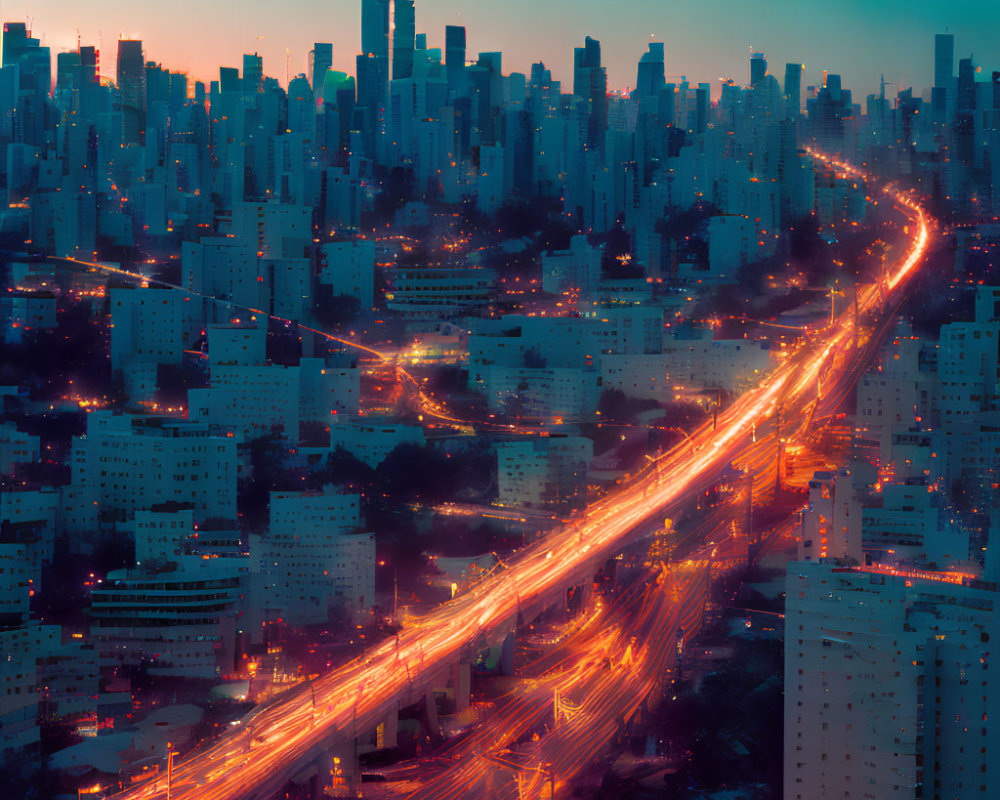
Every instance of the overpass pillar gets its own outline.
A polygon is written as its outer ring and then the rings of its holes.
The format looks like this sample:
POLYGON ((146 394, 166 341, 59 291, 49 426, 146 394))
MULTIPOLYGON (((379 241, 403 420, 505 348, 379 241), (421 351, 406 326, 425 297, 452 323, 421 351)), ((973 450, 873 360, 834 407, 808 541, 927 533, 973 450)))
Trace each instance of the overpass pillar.
POLYGON ((425 691, 425 711, 428 729, 427 733, 436 739, 440 737, 440 726, 434 692, 432 686, 428 685, 425 691))
POLYGON ((500 673, 505 676, 513 676, 515 673, 515 634, 512 630, 505 637, 501 646, 500 659, 500 673))
POLYGON ((381 725, 380 748, 393 749, 398 746, 398 738, 399 708, 398 703, 393 703, 384 721, 381 725))
POLYGON ((471 668, 469 662, 461 661, 454 666, 454 684, 455 712, 461 712, 467 710, 470 706, 471 684, 471 668))

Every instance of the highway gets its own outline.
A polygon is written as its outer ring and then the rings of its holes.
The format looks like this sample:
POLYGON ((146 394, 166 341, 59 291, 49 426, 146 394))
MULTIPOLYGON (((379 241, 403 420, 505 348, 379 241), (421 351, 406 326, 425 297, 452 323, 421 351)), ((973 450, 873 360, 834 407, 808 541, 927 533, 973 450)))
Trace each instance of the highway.
MULTIPOLYGON (((457 662, 480 634, 517 618, 518 610, 540 599, 555 596, 574 582, 584 581, 594 567, 629 543, 636 532, 647 530, 667 510, 711 483, 719 472, 748 448, 755 431, 778 413, 803 425, 816 407, 821 375, 824 393, 836 395, 855 375, 855 314, 849 310, 822 333, 810 337, 760 384, 736 400, 718 419, 717 425, 706 424, 673 450, 658 459, 626 485, 595 504, 554 533, 513 555, 506 569, 417 620, 394 639, 374 647, 361 658, 314 681, 296 687, 250 714, 237 729, 185 759, 174 768, 170 800, 228 800, 270 797, 328 743, 348 740, 374 726, 398 698, 409 696, 444 665, 457 662)), ((904 194, 892 191, 889 198, 904 216, 911 239, 906 253, 893 264, 882 285, 861 288, 858 298, 859 319, 877 313, 884 299, 893 300, 919 265, 933 236, 930 221, 921 206, 904 194)), ((118 795, 123 799, 167 798, 167 779, 163 776, 118 795)), ((847 165, 834 164, 843 173, 861 175, 847 165)))

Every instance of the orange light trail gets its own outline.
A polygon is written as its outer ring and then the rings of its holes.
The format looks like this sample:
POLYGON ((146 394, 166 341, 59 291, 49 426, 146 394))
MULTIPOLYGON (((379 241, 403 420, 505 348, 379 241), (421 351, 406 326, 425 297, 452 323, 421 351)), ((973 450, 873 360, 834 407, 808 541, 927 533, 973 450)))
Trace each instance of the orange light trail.
MULTIPOLYGON (((596 565, 648 528, 658 526, 664 511, 709 486, 719 472, 745 449, 753 431, 778 414, 801 422, 816 403, 820 375, 826 386, 843 386, 854 370, 851 345, 855 332, 854 314, 843 313, 820 341, 805 342, 758 387, 744 394, 719 416, 715 429, 709 422, 668 453, 652 463, 630 483, 595 504, 559 530, 513 555, 508 568, 413 622, 394 639, 373 647, 360 659, 307 684, 296 687, 253 712, 237 730, 200 749, 175 768, 171 797, 175 800, 228 800, 269 796, 319 752, 374 728, 395 704, 423 689, 444 666, 460 660, 479 635, 515 621, 521 609, 547 604, 570 585, 588 581, 596 565)), ((857 298, 860 313, 878 311, 882 300, 903 287, 922 259, 931 240, 930 222, 922 207, 901 192, 886 189, 916 230, 906 255, 883 286, 867 287, 857 298)), ((162 777, 120 795, 131 800, 166 798, 167 786, 162 777)))

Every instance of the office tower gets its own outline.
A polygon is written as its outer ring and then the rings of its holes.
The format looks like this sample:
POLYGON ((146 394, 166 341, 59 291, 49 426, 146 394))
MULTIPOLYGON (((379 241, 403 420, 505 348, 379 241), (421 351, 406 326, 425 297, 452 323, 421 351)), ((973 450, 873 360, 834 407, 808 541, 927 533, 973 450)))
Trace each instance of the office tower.
POLYGON ((976 101, 975 73, 976 69, 971 57, 959 61, 957 88, 957 108, 961 111, 970 111, 975 109, 976 101))
POLYGON ((99 52, 94 46, 82 46, 79 48, 80 58, 81 78, 84 83, 93 83, 97 81, 99 72, 99 52))
POLYGON ((389 52, 389 0, 362 0, 361 46, 363 54, 388 58, 389 52))
POLYGON ((142 40, 119 40, 118 45, 116 78, 123 104, 138 109, 144 109, 145 83, 145 65, 142 44, 142 40))
POLYGON ((665 85, 665 67, 664 46, 663 42, 650 42, 647 52, 642 55, 639 61, 635 93, 636 97, 656 97, 665 85))
POLYGON ((954 73, 954 34, 935 34, 934 87, 950 89, 954 73))
POLYGON ((58 91, 62 91, 71 90, 79 87, 80 79, 80 54, 76 51, 62 52, 57 54, 56 87, 58 91))
MULTIPOLYGON (((389 0, 362 0, 361 40, 362 44, 362 52, 356 60, 356 72, 358 84, 358 105, 373 111, 384 106, 388 95, 389 65, 389 0)), ((374 115, 370 122, 374 125, 374 115)))
POLYGON ((22 22, 8 22, 3 25, 2 60, 2 66, 7 66, 18 63, 22 54, 32 47, 37 47, 39 43, 37 39, 32 39, 27 31, 26 24, 22 22))
POLYGON ((750 61, 750 86, 755 87, 761 82, 767 73, 767 64, 763 52, 751 52, 750 61))
POLYGON ((311 87, 316 97, 321 99, 327 70, 332 69, 333 47, 332 43, 315 43, 309 54, 308 72, 311 87))
POLYGON ((415 13, 413 0, 395 0, 393 15, 394 25, 392 43, 392 80, 408 78, 412 76, 415 44, 415 13))
POLYGON ((600 42, 588 36, 585 40, 585 46, 574 48, 574 72, 573 93, 579 97, 587 99, 590 95, 590 81, 589 70, 593 68, 599 68, 601 63, 601 55, 600 42))
POLYGON ((220 93, 238 93, 241 88, 241 83, 238 70, 233 67, 220 67, 219 71, 220 75, 219 84, 220 93))
POLYGON ((954 119, 954 129, 955 151, 958 156, 964 163, 969 164, 975 160, 975 118, 976 96, 975 67, 971 58, 966 58, 959 61, 957 88, 954 105, 955 110, 954 119))
POLYGON ((288 107, 288 130, 294 133, 301 133, 310 141, 315 140, 316 110, 315 100, 312 90, 304 76, 300 75, 290 81, 287 89, 288 107))
POLYGON ((573 93, 587 102, 586 112, 588 120, 586 145, 591 149, 596 149, 603 145, 607 121, 608 110, 606 69, 601 66, 601 55, 600 42, 587 36, 583 47, 574 48, 574 85, 573 93))
POLYGON ((261 89, 263 81, 263 73, 262 58, 256 53, 243 55, 243 66, 242 81, 243 93, 251 95, 255 94, 261 89))
POLYGON ((448 25, 445 32, 445 56, 446 76, 449 89, 460 92, 464 89, 466 58, 466 29, 462 26, 452 26, 448 25))
POLYGON ((155 103, 167 101, 169 96, 169 71, 154 62, 148 62, 145 68, 146 108, 153 109, 155 103))
POLYGON ((931 94, 931 103, 935 122, 944 123, 954 106, 954 34, 936 34, 934 52, 934 83, 931 94))
POLYGON ((700 83, 696 89, 696 98, 695 119, 692 129, 695 133, 703 133, 707 127, 710 99, 710 84, 704 83, 700 83))
POLYGON ((125 142, 138 143, 145 125, 145 64, 141 40, 119 40, 117 56, 117 82, 120 94, 123 119, 123 138, 125 142))
POLYGON ((786 101, 787 116, 793 119, 797 118, 801 110, 801 90, 802 64, 787 63, 785 69, 784 84, 783 91, 786 101))

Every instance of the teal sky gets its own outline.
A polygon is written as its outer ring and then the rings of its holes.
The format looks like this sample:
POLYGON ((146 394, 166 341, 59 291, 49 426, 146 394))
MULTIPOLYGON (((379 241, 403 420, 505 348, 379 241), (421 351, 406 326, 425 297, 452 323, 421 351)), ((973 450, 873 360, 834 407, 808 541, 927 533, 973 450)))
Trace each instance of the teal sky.
MULTIPOLYGON (((932 82, 933 34, 947 29, 956 35, 956 59, 972 54, 986 76, 1000 65, 1000 3, 995 0, 843 0, 823 3, 806 0, 700 0, 691 3, 656 0, 493 0, 488 2, 417 0, 417 31, 427 32, 430 46, 442 46, 445 24, 466 25, 471 58, 480 51, 503 50, 503 70, 528 72, 531 62, 541 59, 568 88, 571 83, 572 50, 588 34, 600 40, 611 89, 634 85, 637 59, 652 39, 665 42, 669 77, 687 76, 693 83, 727 77, 746 83, 749 48, 765 51, 772 72, 781 78, 786 61, 804 63, 806 85, 820 81, 823 69, 841 73, 858 98, 877 90, 879 75, 920 89, 932 82)), ((333 41, 336 67, 353 73, 353 58, 359 46, 360 0, 130 0, 0 0, 0 14, 5 21, 30 20, 33 32, 55 51, 74 49, 78 36, 101 49, 102 73, 114 76, 116 41, 121 36, 143 39, 147 58, 205 81, 216 77, 218 65, 240 66, 242 52, 261 52, 266 73, 279 78, 304 72, 312 41, 333 41)))

